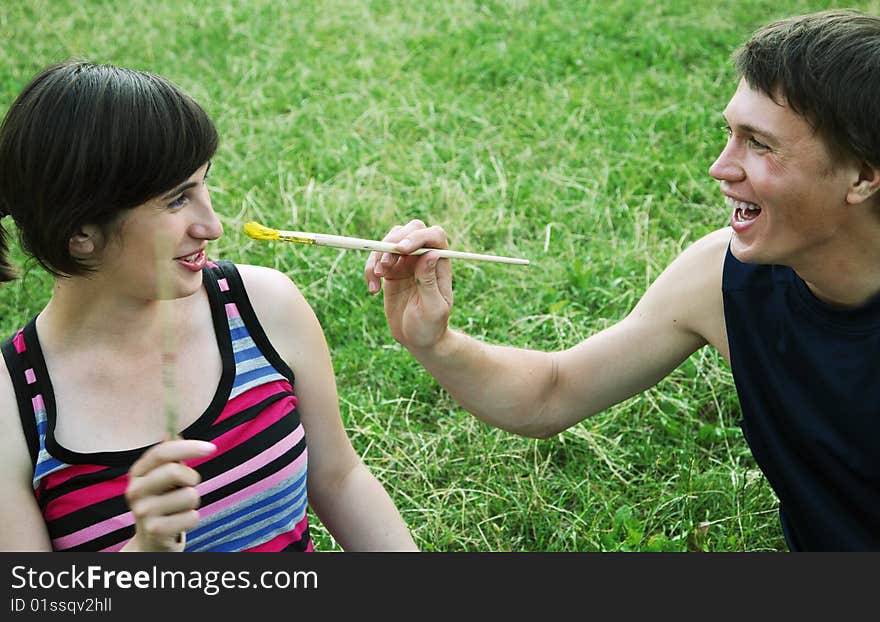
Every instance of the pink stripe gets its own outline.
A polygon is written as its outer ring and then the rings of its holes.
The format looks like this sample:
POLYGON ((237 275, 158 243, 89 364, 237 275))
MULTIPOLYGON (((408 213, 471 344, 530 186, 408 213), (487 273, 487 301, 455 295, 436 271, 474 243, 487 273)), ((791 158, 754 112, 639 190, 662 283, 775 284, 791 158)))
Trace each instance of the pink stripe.
MULTIPOLYGON (((74 547, 88 541, 93 540, 105 534, 135 524, 133 514, 129 511, 65 536, 52 540, 53 550, 60 550, 74 547)), ((232 505, 239 502, 258 491, 272 486, 294 475, 306 461, 306 450, 302 455, 292 463, 271 476, 244 489, 227 498, 214 503, 199 510, 201 517, 209 516, 223 509, 220 505, 232 505)), ((202 489, 202 485, 198 485, 197 490, 202 489)), ((107 551, 114 550, 114 547, 110 547, 107 551)))
POLYGON ((123 548, 130 540, 125 540, 106 548, 98 551, 102 553, 107 552, 117 552, 123 548))
MULTIPOLYGON (((197 491, 203 496, 219 488, 235 481, 256 471, 280 456, 295 446, 304 437, 304 431, 301 424, 291 433, 271 447, 243 463, 218 475, 211 479, 203 482, 196 486, 197 491)), ((304 458, 305 450, 293 463, 298 463, 304 458)))
MULTIPOLYGON (((293 389, 287 380, 277 380, 272 382, 256 386, 235 397, 227 403, 223 410, 214 423, 218 423, 233 415, 237 414, 271 396, 281 392, 292 392, 293 389)), ((286 398, 291 410, 296 407, 298 399, 294 396, 290 396, 286 398)))
MULTIPOLYGON (((283 533, 260 545, 247 549, 245 549, 241 552, 277 552, 283 550, 292 543, 301 540, 304 533, 308 526, 308 519, 307 514, 291 531, 283 533)), ((312 549, 310 540, 307 551, 311 551, 312 549)))
POLYGON ((186 464, 192 467, 196 467, 224 453, 230 449, 246 441, 286 416, 290 411, 287 401, 282 399, 263 410, 255 419, 245 422, 210 441, 219 448, 215 453, 203 458, 185 461, 186 464))
POLYGON ((32 403, 35 415, 41 410, 45 409, 43 398, 41 394, 39 394, 32 398, 32 403))
POLYGON ((226 312, 228 318, 233 318, 241 316, 239 312, 235 303, 229 303, 225 304, 226 312))
POLYGON ((79 475, 84 475, 101 471, 108 467, 101 465, 92 465, 82 464, 80 465, 72 465, 58 471, 53 472, 43 477, 41 481, 45 490, 49 491, 58 486, 64 483, 70 479, 79 475))
POLYGON ((226 278, 222 278, 217 281, 220 290, 225 292, 230 290, 228 289, 230 289, 226 278))
POLYGON ((208 267, 213 268, 215 269, 219 267, 215 262, 211 261, 207 261, 206 264, 208 267))
MULTIPOLYGON (((305 468, 307 461, 307 451, 305 451, 293 462, 264 479, 256 482, 241 490, 199 509, 200 518, 206 518, 244 501, 251 497, 284 481, 295 477, 305 468)), ((197 491, 204 495, 207 491, 203 490, 203 485, 197 485, 197 491)))
POLYGON ((98 503, 117 496, 123 495, 128 483, 128 474, 126 473, 114 479, 74 490, 53 500, 44 511, 44 516, 47 521, 52 521, 90 505, 98 503))
POLYGON ((23 335, 23 329, 20 329, 13 339, 14 346, 17 353, 20 354, 26 351, 26 346, 23 335))
POLYGON ((24 373, 27 384, 33 384, 36 380, 35 374, 33 369, 31 368, 30 368, 24 371, 26 372, 24 373))
POLYGON ((74 547, 116 530, 133 525, 135 521, 132 513, 129 511, 122 514, 115 516, 63 537, 57 538, 52 540, 53 550, 60 550, 74 547))

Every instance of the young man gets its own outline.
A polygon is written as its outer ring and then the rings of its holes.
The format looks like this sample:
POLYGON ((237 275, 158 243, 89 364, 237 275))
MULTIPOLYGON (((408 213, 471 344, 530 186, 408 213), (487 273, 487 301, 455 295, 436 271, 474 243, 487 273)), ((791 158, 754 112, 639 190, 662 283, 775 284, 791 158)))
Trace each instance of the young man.
MULTIPOLYGON (((730 132, 727 144, 708 172, 717 180, 731 215, 730 226, 709 234, 685 250, 648 289, 631 313, 617 324, 564 351, 548 353, 485 344, 447 326, 453 298, 449 263, 430 252, 419 257, 372 254, 364 270, 370 292, 377 293, 385 279, 384 307, 391 331, 462 406, 487 423, 522 435, 545 438, 656 384, 701 346, 713 345, 731 365, 742 408, 742 429, 756 459, 779 498, 782 525, 790 550, 880 550, 880 129, 880 18, 851 11, 828 11, 780 21, 759 30, 735 55, 740 81, 723 115, 730 132), (533 411, 514 407, 525 402, 538 405, 533 411)), ((419 247, 446 247, 444 230, 414 221, 387 234, 403 253, 419 247)))

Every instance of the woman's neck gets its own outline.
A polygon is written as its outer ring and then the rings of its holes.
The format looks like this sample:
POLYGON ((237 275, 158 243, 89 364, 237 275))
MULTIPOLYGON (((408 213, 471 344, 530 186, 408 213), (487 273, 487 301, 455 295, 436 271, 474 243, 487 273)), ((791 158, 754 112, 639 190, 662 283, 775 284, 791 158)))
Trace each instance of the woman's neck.
POLYGON ((187 310, 198 295, 164 302, 130 296, 103 286, 99 278, 87 277, 72 277, 67 279, 56 279, 52 297, 37 319, 37 324, 43 340, 57 348, 62 349, 111 344, 114 349, 139 351, 150 347, 154 349, 160 346, 165 331, 171 329, 177 333, 182 332, 187 310))

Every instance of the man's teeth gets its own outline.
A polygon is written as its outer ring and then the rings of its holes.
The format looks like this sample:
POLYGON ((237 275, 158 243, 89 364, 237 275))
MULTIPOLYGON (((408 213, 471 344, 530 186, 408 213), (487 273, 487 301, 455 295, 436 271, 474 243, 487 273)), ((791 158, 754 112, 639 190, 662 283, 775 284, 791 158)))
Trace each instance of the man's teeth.
POLYGON ((193 262, 198 258, 202 251, 198 251, 188 256, 181 257, 180 259, 186 262, 192 263, 193 262))
POLYGON ((736 200, 730 197, 725 197, 725 202, 729 207, 743 211, 760 211, 760 207, 754 204, 736 200))

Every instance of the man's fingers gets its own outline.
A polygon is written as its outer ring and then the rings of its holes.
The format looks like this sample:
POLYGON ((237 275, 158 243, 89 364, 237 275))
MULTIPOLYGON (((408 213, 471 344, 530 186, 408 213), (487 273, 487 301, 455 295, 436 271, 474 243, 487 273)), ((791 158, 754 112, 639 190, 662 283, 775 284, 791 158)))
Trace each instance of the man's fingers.
POLYGON ((424 312, 430 315, 432 311, 439 311, 444 314, 448 314, 448 308, 452 306, 451 273, 449 266, 449 259, 439 258, 436 253, 429 252, 419 257, 415 269, 416 284, 423 299, 426 303, 424 312))
POLYGON ((381 280, 380 276, 376 274, 375 267, 379 257, 379 253, 373 250, 370 254, 366 262, 364 270, 364 275, 369 292, 375 294, 381 289, 381 280))
POLYGON ((397 243, 397 247, 404 253, 409 253, 419 248, 425 247, 443 249, 449 248, 446 233, 440 226, 433 226, 431 227, 414 229, 410 231, 397 243))

